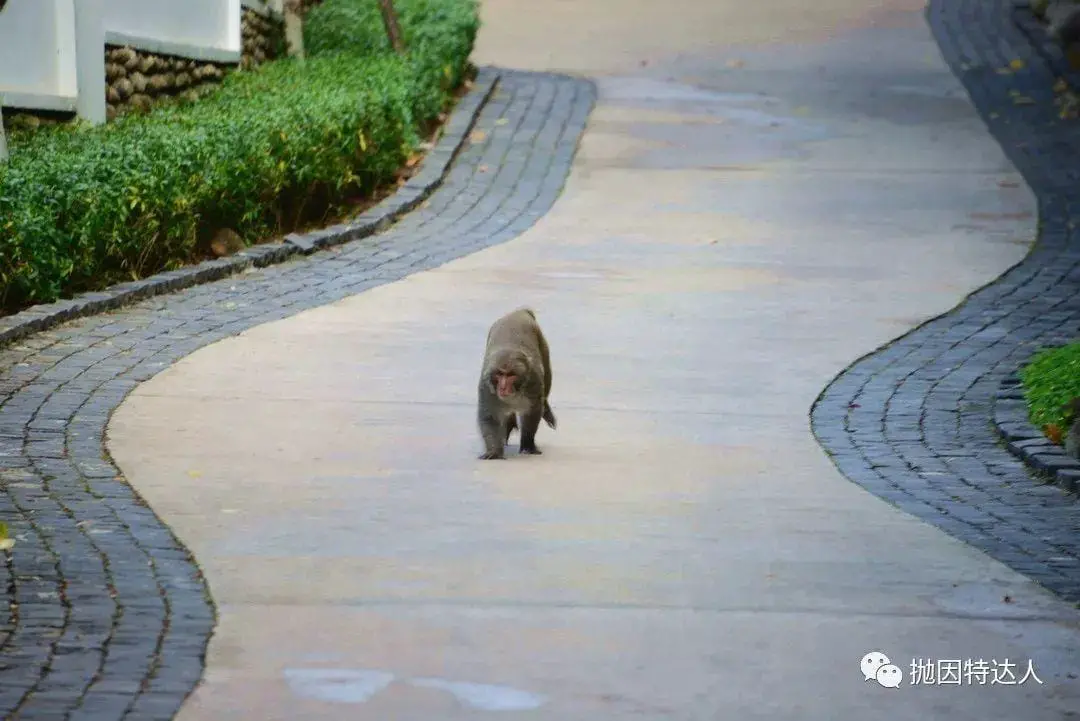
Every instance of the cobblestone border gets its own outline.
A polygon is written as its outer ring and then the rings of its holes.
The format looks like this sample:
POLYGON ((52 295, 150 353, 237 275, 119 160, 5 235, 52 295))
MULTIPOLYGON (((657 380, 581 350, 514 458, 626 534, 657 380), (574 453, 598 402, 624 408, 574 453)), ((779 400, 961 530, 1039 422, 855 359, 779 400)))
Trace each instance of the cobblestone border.
POLYGON ((17 545, 0 566, 0 588, 17 613, 7 615, 0 601, 0 719, 98 721, 171 719, 201 677, 206 644, 214 625, 212 601, 189 553, 120 476, 104 445, 108 418, 132 389, 199 348, 261 324, 330 303, 518 236, 545 214, 561 193, 596 97, 595 85, 586 80, 542 73, 499 71, 499 80, 474 121, 476 130, 459 149, 437 190, 382 233, 305 254, 298 250, 287 260, 138 301, 123 308, 71 320, 0 348, 0 518, 10 519, 17 545))
POLYGON ((926 15, 938 45, 988 127, 1038 198, 1040 236, 1028 256, 993 282, 971 294, 960 305, 851 364, 827 386, 811 408, 811 426, 819 442, 842 473, 868 491, 981 550, 1066 599, 1080 602, 1080 499, 1033 474, 999 439, 992 417, 1002 382, 1038 348, 1067 343, 1080 334, 1080 135, 1075 121, 1060 120, 1053 86, 1063 76, 1060 52, 1041 41, 1035 45, 1016 21, 1018 11, 1010 0, 930 0, 926 15), (1013 60, 1023 60, 1023 67, 1005 71, 1013 60))
MULTIPOLYGON (((1061 447, 1052 443, 1029 421, 1026 404, 1024 400, 1019 372, 1029 359, 1025 358, 1018 366, 1015 372, 1003 379, 994 403, 994 422, 999 436, 1013 454, 1025 462, 1028 467, 1070 493, 1080 493, 1080 461, 1067 456, 1061 447)), ((1029 3, 1021 1, 1015 3, 1012 17, 1040 57, 1052 70, 1054 74, 1066 81, 1072 92, 1080 91, 1080 72, 1072 68, 1065 56, 1063 48, 1049 36, 1046 25, 1032 11, 1029 3)))
POLYGON ((1030 422, 1018 368, 1002 380, 993 404, 993 419, 997 433, 1014 455, 1027 463, 1030 468, 1067 492, 1074 493, 1080 491, 1080 460, 1068 456, 1060 445, 1055 444, 1030 422))
POLYGON ((464 143, 476 117, 493 92, 500 74, 493 67, 478 68, 473 88, 459 100, 433 149, 425 156, 417 173, 392 195, 349 222, 302 234, 288 234, 281 243, 255 245, 227 258, 211 260, 173 271, 160 273, 140 280, 119 284, 99 292, 82 294, 72 299, 38 305, 0 319, 0 347, 71 320, 115 309, 154 296, 213 281, 257 267, 283 262, 296 253, 308 254, 316 250, 331 247, 369 236, 385 229, 422 202, 434 191, 445 176, 453 159, 464 143))

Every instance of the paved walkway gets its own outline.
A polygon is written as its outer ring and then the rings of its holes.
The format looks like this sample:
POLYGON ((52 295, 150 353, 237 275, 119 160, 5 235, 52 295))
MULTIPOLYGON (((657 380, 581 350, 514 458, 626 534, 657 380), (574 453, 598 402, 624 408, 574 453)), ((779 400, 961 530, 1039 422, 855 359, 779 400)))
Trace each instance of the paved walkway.
POLYGON ((599 105, 589 83, 527 72, 506 74, 447 183, 424 208, 381 236, 66 326, 4 351, 1 512, 21 511, 20 550, 10 567, 20 614, 0 630, 0 717, 21 703, 17 718, 135 719, 170 718, 202 669, 200 654, 214 619, 184 551, 99 456, 107 414, 142 380, 109 425, 109 448, 128 480, 199 559, 219 614, 203 683, 179 719, 470 719, 502 710, 524 718, 715 718, 719 710, 741 718, 844 719, 858 716, 1061 719, 1080 705, 1080 614, 1007 567, 864 492, 837 472, 809 431, 805 412, 840 367, 942 310, 1021 259, 1035 228, 1033 197, 988 135, 941 58, 914 3, 881 13, 855 1, 742 3, 567 3, 543 9, 519 0, 489 0, 477 59, 505 66, 596 75, 599 105), (482 336, 491 318, 522 301, 535 306, 550 337, 559 375, 553 398, 561 428, 540 433, 544 456, 478 464, 472 402, 482 336), (883 689, 858 674, 859 658, 881 648, 907 673, 910 659, 994 659, 1034 665, 1043 685, 883 689), (590 123, 564 192, 552 209, 587 116, 590 123), (160 372, 191 351, 241 331, 160 372), (777 32, 777 16, 803 33, 777 32))

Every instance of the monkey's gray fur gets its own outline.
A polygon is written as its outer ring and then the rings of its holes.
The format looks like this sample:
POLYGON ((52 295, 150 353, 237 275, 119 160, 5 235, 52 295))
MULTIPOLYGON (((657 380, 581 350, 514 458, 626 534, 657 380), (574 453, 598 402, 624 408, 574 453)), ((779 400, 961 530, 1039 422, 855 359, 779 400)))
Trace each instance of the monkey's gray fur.
POLYGON ((552 372, 549 348, 532 309, 521 307, 496 320, 489 330, 478 389, 478 423, 485 450, 480 459, 504 459, 504 448, 512 431, 520 427, 519 453, 535 455, 542 454, 534 441, 541 418, 554 430, 557 422, 548 400, 552 384, 552 372))

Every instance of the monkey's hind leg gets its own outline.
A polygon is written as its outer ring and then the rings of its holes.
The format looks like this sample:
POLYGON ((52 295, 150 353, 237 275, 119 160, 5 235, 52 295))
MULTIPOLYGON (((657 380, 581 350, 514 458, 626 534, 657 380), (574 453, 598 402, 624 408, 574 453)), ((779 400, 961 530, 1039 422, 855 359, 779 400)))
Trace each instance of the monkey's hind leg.
POLYGON ((521 421, 519 452, 523 454, 538 455, 542 453, 535 443, 535 436, 543 415, 543 405, 541 405, 523 415, 521 421))
POLYGON ((512 413, 506 424, 506 429, 505 440, 508 444, 510 436, 514 430, 518 428, 517 415, 512 413))
POLYGON ((505 437, 503 433, 503 423, 498 419, 492 416, 484 416, 479 419, 479 425, 485 448, 485 452, 478 457, 482 460, 503 459, 505 455, 505 437))

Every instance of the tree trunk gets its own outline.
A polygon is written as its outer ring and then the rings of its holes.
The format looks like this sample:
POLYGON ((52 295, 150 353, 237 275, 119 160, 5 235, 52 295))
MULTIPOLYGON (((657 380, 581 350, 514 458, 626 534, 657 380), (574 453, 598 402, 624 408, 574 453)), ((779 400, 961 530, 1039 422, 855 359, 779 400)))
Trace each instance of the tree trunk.
POLYGON ((400 29, 392 0, 379 0, 379 4, 387 34, 394 51, 400 54, 404 54, 405 50, 400 29))
POLYGON ((303 34, 303 26, 299 0, 286 0, 283 6, 285 37, 288 48, 288 55, 295 58, 302 64, 305 57, 303 34))
POLYGON ((8 152, 6 138, 6 134, 3 125, 3 117, 2 106, 0 106, 0 162, 5 162, 8 158, 8 152))
MULTIPOLYGON (((6 134, 3 125, 3 120, 2 103, 0 103, 0 162, 6 162, 8 158, 8 151, 6 139, 6 134)), ((4 10, 7 0, 0 0, 0 11, 4 10)), ((1 536, 0 540, 4 540, 1 536)))

